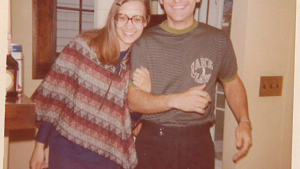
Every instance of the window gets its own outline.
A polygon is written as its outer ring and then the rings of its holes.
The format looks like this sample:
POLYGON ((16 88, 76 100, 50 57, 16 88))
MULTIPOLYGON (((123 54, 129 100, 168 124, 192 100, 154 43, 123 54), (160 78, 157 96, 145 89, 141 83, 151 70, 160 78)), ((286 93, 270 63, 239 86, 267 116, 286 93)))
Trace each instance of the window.
POLYGON ((53 62, 58 56, 60 52, 67 44, 70 40, 81 33, 82 31, 92 29, 94 28, 94 0, 57 0, 45 1, 33 0, 33 79, 43 79, 49 70, 53 62))
POLYGON ((81 33, 82 31, 92 29, 94 28, 94 0, 57 0, 57 24, 56 47, 56 52, 60 52, 67 44, 70 40, 81 33))

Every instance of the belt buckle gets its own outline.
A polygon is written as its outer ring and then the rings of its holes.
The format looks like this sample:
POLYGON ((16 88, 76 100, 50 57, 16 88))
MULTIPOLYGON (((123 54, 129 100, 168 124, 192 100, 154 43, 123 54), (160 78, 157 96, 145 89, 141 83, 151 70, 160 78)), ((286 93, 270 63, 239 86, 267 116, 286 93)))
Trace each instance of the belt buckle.
POLYGON ((158 130, 160 130, 159 134, 161 135, 159 136, 163 136, 164 134, 163 130, 165 129, 162 127, 158 130))

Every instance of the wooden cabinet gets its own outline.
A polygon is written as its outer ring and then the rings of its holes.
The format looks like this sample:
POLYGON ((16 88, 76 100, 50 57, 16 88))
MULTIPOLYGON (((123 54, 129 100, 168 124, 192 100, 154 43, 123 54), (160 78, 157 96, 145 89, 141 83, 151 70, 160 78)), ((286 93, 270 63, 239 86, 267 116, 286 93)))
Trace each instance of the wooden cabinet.
POLYGON ((36 123, 35 104, 28 97, 23 95, 23 96, 17 99, 17 98, 10 99, 6 99, 5 108, 5 130, 7 131, 11 130, 28 129, 32 129, 36 128, 36 123))
POLYGON ((4 169, 8 169, 9 153, 9 132, 12 130, 31 129, 35 129, 36 127, 36 123, 35 104, 26 96, 24 95, 18 98, 8 98, 6 99, 5 108, 5 129, 4 150, 4 163, 3 167, 4 169))

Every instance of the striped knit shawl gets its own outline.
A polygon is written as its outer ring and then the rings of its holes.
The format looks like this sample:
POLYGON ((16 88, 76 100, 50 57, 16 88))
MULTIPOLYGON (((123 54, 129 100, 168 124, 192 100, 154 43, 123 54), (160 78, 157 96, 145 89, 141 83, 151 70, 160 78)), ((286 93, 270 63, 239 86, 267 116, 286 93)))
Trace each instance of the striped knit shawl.
POLYGON ((109 158, 119 164, 125 169, 130 169, 135 167, 137 163, 136 153, 131 128, 131 121, 127 102, 127 98, 130 66, 127 64, 130 56, 126 56, 121 62, 121 71, 119 75, 115 75, 116 69, 114 66, 104 65, 100 63, 95 53, 82 38, 78 37, 71 41, 64 49, 56 60, 47 76, 38 88, 32 97, 36 104, 37 119, 43 121, 52 123, 61 134, 61 135, 78 144, 99 154, 109 158), (105 99, 105 95, 112 80, 112 85, 105 99), (98 109, 103 102, 101 110, 98 109))

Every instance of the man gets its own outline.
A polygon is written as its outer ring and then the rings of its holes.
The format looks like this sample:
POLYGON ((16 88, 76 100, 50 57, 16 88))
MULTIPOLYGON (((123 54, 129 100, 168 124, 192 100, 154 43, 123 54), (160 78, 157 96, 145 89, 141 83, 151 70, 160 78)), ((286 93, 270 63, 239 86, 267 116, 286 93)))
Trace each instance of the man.
MULTIPOLYGON (((217 29, 198 22, 194 20, 194 12, 196 4, 201 0, 159 0, 167 15, 167 20, 159 25, 149 29, 145 33, 135 44, 132 51, 132 72, 137 68, 143 67, 149 70, 151 78, 151 93, 147 93, 140 90, 133 85, 130 85, 128 97, 129 105, 132 111, 143 113, 143 125, 141 131, 137 137, 136 146, 139 163, 137 168, 142 169, 181 169, 185 168, 194 169, 214 169, 214 148, 209 129, 215 118, 213 113, 215 89, 217 78, 222 82, 227 100, 235 116, 238 123, 236 131, 236 144, 238 151, 233 158, 234 162, 238 160, 247 153, 252 144, 251 133, 251 126, 249 118, 246 92, 242 82, 237 74, 237 66, 236 59, 231 42, 227 35, 217 29)), ((140 76, 133 75, 133 80, 140 76)))

